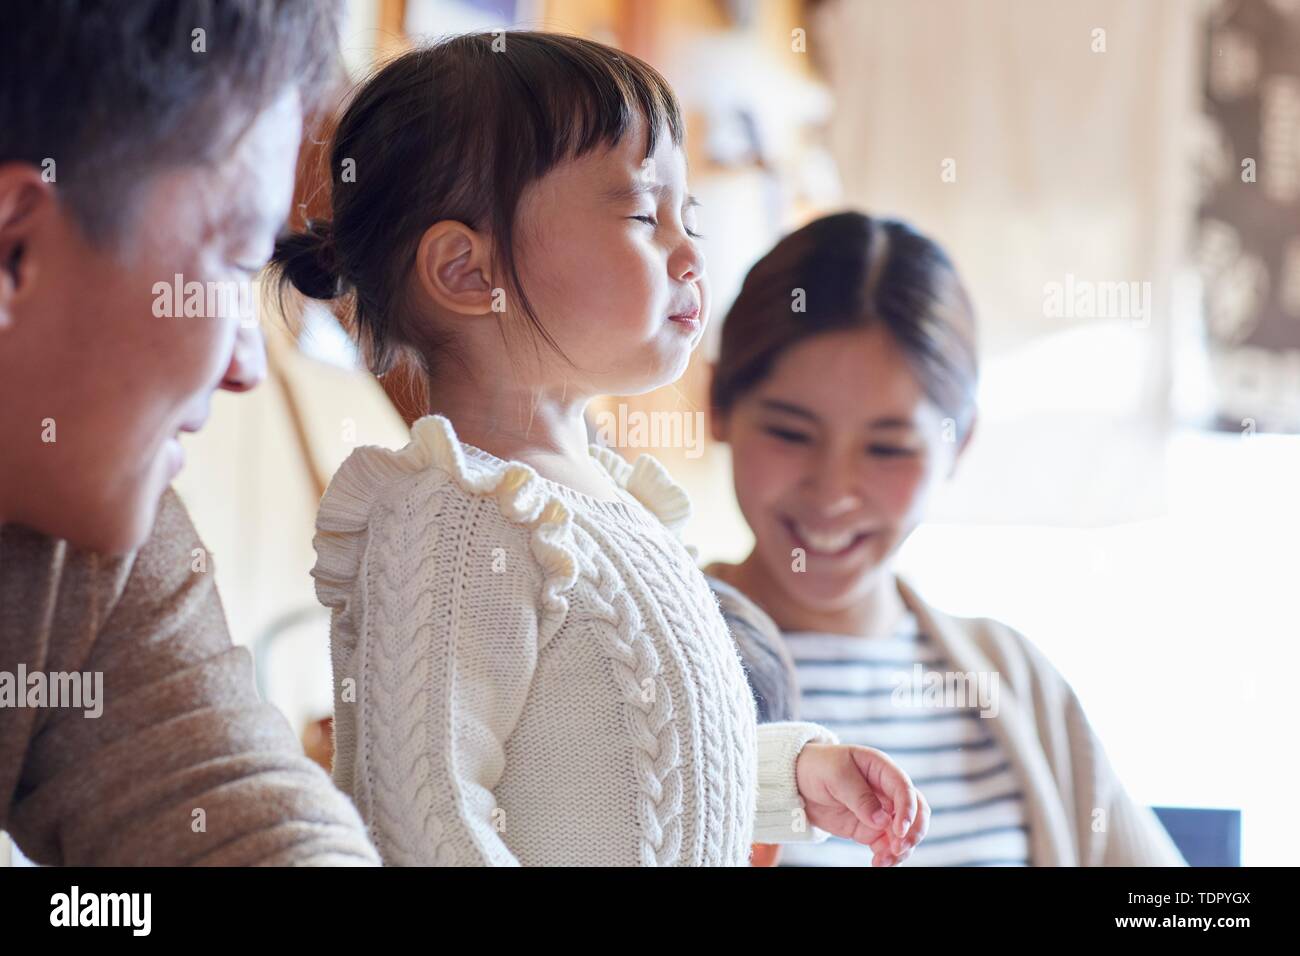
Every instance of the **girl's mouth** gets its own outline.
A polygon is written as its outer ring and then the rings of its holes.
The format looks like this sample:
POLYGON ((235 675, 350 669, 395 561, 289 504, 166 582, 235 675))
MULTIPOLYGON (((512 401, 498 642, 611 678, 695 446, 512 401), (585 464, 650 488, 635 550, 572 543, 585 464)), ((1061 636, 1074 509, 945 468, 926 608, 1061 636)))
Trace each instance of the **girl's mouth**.
POLYGON ((669 320, 692 330, 696 329, 699 325, 699 309, 696 308, 688 312, 676 315, 669 316, 669 320))

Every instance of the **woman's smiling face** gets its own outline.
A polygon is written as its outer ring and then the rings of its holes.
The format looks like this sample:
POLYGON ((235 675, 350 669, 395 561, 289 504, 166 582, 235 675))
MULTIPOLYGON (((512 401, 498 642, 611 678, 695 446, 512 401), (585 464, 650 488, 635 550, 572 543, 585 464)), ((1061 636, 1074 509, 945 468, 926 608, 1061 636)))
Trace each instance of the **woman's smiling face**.
POLYGON ((802 341, 781 355, 766 378, 740 396, 726 416, 715 416, 715 436, 731 445, 737 501, 757 541, 751 561, 760 563, 762 576, 782 590, 785 601, 820 613, 843 611, 868 596, 886 562, 923 518, 933 490, 951 472, 959 451, 953 423, 930 401, 907 362, 905 354, 882 324, 867 329, 825 333, 802 341))

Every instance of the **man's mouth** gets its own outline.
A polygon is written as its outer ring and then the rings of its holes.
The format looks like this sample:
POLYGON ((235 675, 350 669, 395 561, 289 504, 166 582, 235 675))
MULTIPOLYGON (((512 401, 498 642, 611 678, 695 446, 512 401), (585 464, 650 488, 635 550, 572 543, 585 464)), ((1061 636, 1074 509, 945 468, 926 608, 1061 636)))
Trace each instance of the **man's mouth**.
POLYGON ((185 453, 180 441, 181 433, 195 433, 201 430, 206 423, 209 412, 205 409, 202 413, 193 415, 180 423, 175 433, 164 441, 164 453, 167 459, 167 469, 169 473, 169 480, 174 479, 184 467, 185 459, 185 453))
POLYGON ((202 415, 188 419, 180 424, 177 433, 184 432, 194 433, 200 431, 206 423, 208 416, 206 412, 202 415))
POLYGON ((173 480, 184 467, 185 459, 185 454, 178 437, 169 437, 164 443, 163 451, 167 462, 168 481, 173 480))

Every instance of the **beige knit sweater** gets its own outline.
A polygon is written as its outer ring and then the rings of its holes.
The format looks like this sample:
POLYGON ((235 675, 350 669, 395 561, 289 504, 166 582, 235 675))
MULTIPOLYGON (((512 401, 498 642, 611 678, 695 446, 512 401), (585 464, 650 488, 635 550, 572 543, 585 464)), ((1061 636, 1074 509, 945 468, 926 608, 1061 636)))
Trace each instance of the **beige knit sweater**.
POLYGON ((336 733, 335 780, 356 802, 386 863, 458 865, 745 865, 753 842, 816 842, 828 834, 806 823, 793 769, 800 750, 809 741, 835 742, 834 734, 814 724, 790 722, 756 725, 756 711, 737 651, 711 591, 676 533, 689 515, 689 500, 654 458, 643 454, 633 466, 606 448, 590 452, 610 476, 610 500, 589 497, 459 441, 446 417, 434 415, 414 423, 411 443, 400 451, 361 447, 340 467, 320 505, 314 574, 320 601, 331 609, 336 733))
POLYGON ((194 570, 200 542, 178 497, 170 490, 163 496, 152 536, 138 552, 126 558, 103 558, 16 526, 0 526, 0 677, 12 691, 21 672, 30 691, 32 675, 102 673, 102 708, 39 707, 14 705, 0 706, 0 823, 27 857, 46 865, 375 865, 379 862, 354 808, 317 765, 307 759, 283 715, 257 698, 248 650, 232 646, 208 558, 205 572, 194 570))

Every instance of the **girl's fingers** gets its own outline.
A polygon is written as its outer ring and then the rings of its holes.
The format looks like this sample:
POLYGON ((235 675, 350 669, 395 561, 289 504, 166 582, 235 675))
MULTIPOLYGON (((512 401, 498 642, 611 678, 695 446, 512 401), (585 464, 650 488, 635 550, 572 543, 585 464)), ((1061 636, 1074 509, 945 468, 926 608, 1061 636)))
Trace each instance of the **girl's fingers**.
POLYGON ((924 838, 928 830, 931 814, 931 809, 923 794, 918 794, 918 813, 916 819, 908 833, 904 838, 904 842, 909 848, 917 846, 924 838))
POLYGON ((882 832, 870 845, 873 854, 872 865, 880 867, 891 867, 898 864, 901 860, 906 858, 906 854, 896 851, 891 845, 892 837, 886 832, 882 832))
POLYGON ((924 837, 928 829, 931 811, 928 803, 922 795, 918 793, 918 804, 916 818, 904 835, 899 836, 891 831, 890 836, 892 850, 897 855, 910 850, 919 844, 924 837))
MULTIPOLYGON (((856 771, 854 785, 859 788, 864 781, 869 788, 871 800, 879 804, 889 818, 897 822, 901 813, 905 813, 909 822, 915 815, 915 790, 906 774, 883 753, 871 748, 857 746, 848 748, 856 771)), ((888 827, 889 819, 882 824, 876 822, 876 812, 859 810, 855 813, 864 824, 888 827)), ((907 830, 898 830, 899 836, 907 830)))
POLYGON ((888 832, 893 814, 893 807, 877 788, 873 787, 870 780, 860 768, 854 768, 850 765, 840 781, 842 789, 837 788, 835 794, 844 806, 852 812, 862 827, 870 831, 888 832))
POLYGON ((922 794, 918 794, 918 807, 917 816, 906 834, 901 837, 891 835, 892 849, 895 855, 911 852, 923 839, 928 829, 931 814, 931 810, 928 803, 922 794))
POLYGON ((918 814, 917 798, 919 794, 909 779, 900 769, 893 767, 893 773, 882 774, 882 783, 887 781, 890 788, 889 793, 895 808, 893 814, 893 833, 900 838, 907 834, 918 814))
POLYGON ((893 861, 881 865, 892 865, 924 836, 929 822, 929 807, 908 776, 885 755, 870 748, 856 747, 850 749, 859 775, 850 784, 860 790, 854 799, 844 801, 851 807, 861 823, 880 832, 885 844, 878 851, 873 844, 874 856, 893 861), (864 781, 868 790, 860 789, 864 781))
POLYGON ((917 791, 910 779, 887 755, 869 748, 862 748, 863 761, 858 766, 876 791, 878 799, 888 809, 893 820, 893 833, 900 838, 907 833, 917 815, 917 791))

